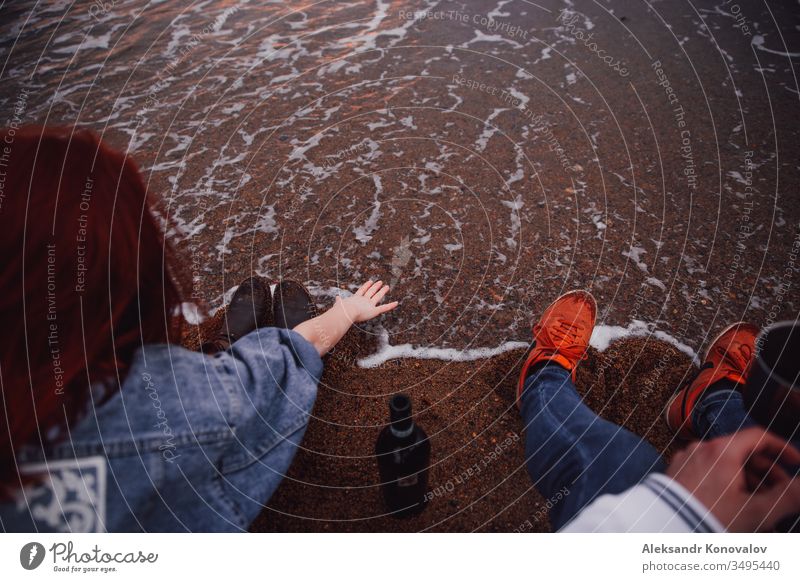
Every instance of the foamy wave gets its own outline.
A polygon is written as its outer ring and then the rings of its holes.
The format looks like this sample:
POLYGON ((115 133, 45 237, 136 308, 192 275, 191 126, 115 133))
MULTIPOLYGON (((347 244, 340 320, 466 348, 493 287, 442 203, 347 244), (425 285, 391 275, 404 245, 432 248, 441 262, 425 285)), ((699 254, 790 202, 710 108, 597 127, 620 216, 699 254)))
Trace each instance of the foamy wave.
MULTIPOLYGON (((527 348, 531 343, 523 341, 507 341, 495 347, 487 347, 464 349, 415 346, 411 344, 390 345, 389 340, 389 332, 381 328, 378 350, 373 354, 359 360, 358 365, 363 368, 374 368, 390 360, 403 358, 434 359, 457 362, 470 361, 491 357, 513 350, 527 348)), ((695 364, 700 363, 697 354, 691 347, 669 334, 639 320, 633 320, 628 326, 602 325, 595 326, 590 342, 591 346, 601 352, 607 349, 612 343, 621 339, 640 337, 651 337, 674 346, 677 350, 689 356, 695 364)))

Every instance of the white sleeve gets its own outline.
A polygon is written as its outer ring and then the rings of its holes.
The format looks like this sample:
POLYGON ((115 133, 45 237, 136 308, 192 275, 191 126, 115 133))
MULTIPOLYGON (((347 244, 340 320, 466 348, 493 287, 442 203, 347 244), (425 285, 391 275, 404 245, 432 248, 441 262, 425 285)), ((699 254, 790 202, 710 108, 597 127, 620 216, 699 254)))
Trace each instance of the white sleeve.
POLYGON ((570 522, 559 531, 568 533, 589 532, 631 532, 646 533, 661 532, 678 533, 701 532, 720 532, 725 531, 724 527, 711 512, 682 486, 665 475, 658 473, 652 473, 639 484, 618 495, 607 494, 600 497, 587 506, 570 522))

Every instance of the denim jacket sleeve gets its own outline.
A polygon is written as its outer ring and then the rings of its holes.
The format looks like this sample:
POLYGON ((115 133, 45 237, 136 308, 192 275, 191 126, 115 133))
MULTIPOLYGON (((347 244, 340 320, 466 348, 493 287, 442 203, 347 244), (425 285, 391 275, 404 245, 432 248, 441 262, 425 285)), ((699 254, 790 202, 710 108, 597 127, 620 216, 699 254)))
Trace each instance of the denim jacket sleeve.
POLYGON ((264 328, 248 335, 232 345, 231 349, 218 355, 219 360, 226 372, 231 405, 230 423, 233 430, 233 441, 222 457, 221 469, 224 474, 245 468, 259 459, 288 437, 306 426, 316 397, 317 386, 322 374, 322 361, 315 348, 296 332, 277 328, 264 328))
POLYGON ((106 401, 91 400, 86 416, 69 429, 67 436, 43 447, 28 447, 20 451, 19 461, 45 477, 36 485, 29 486, 14 503, 0 503, 0 529, 8 531, 240 531, 247 527, 277 486, 291 462, 311 413, 323 364, 314 347, 294 331, 264 327, 238 340, 229 350, 210 357, 172 345, 147 345, 136 353, 121 389, 106 401), (80 492, 81 503, 65 504, 61 496, 73 497, 80 492))

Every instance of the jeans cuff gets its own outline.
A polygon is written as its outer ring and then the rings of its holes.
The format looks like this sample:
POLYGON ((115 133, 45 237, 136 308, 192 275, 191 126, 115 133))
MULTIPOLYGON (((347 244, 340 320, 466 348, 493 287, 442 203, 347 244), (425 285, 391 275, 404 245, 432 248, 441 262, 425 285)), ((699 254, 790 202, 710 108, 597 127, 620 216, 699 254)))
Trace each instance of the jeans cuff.
POLYGON ((543 382, 562 382, 566 379, 571 379, 570 372, 558 363, 550 361, 544 361, 535 365, 539 368, 529 373, 526 379, 522 397, 531 389, 535 390, 537 385, 543 382))
POLYGON ((724 404, 731 401, 731 400, 739 397, 738 391, 730 389, 719 389, 706 394, 696 403, 692 412, 692 420, 695 421, 700 414, 701 416, 709 406, 714 406, 720 404, 724 404))
POLYGON ((701 438, 712 438, 729 434, 745 428, 751 424, 743 405, 741 393, 737 390, 727 389, 718 389, 706 395, 696 403, 691 414, 691 423, 695 433, 701 438))

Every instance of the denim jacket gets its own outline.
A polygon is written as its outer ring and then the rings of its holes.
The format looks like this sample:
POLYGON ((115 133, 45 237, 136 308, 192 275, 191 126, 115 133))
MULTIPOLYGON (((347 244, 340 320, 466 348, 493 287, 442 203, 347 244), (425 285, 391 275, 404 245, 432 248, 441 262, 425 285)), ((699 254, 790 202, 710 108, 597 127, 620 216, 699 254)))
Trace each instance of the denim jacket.
POLYGON ((137 351, 120 390, 102 404, 93 397, 85 416, 68 429, 68 434, 43 448, 25 447, 16 454, 21 472, 43 476, 32 485, 18 491, 14 500, 0 504, 0 529, 7 531, 245 531, 280 483, 303 436, 314 401, 323 365, 315 348, 294 331, 264 327, 235 342, 228 351, 208 356, 173 345, 148 345, 137 351))

